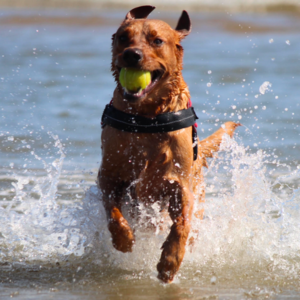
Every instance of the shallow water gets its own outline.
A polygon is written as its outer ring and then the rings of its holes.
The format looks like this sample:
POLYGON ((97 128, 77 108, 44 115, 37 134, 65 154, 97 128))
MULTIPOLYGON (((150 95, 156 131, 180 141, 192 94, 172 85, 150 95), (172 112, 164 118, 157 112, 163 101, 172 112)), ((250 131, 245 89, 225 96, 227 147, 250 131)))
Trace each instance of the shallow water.
MULTIPOLYGON (((185 53, 183 74, 190 88, 193 103, 199 116, 198 131, 200 138, 205 138, 227 120, 241 122, 244 126, 238 128, 234 140, 225 139, 219 157, 209 162, 210 168, 205 172, 207 191, 204 221, 194 219, 192 235, 197 239, 193 247, 189 247, 180 271, 172 285, 162 285, 156 278, 156 265, 160 255, 160 247, 166 234, 157 230, 148 232, 143 225, 152 215, 152 222, 159 222, 160 218, 156 205, 148 210, 141 207, 142 219, 135 225, 137 240, 133 253, 127 254, 119 253, 112 248, 101 201, 101 192, 95 186, 96 174, 101 159, 100 144, 100 119, 103 108, 111 99, 114 84, 110 71, 110 38, 124 16, 124 11, 77 12, 64 10, 45 12, 33 10, 23 11, 5 11, 0 13, 0 67, 0 284, 0 298, 45 299, 236 299, 299 299, 300 252, 299 207, 300 198, 299 129, 300 21, 297 15, 272 14, 192 14, 193 32, 183 43, 185 53)), ((174 26, 180 13, 153 11, 153 18, 162 18, 174 26)))

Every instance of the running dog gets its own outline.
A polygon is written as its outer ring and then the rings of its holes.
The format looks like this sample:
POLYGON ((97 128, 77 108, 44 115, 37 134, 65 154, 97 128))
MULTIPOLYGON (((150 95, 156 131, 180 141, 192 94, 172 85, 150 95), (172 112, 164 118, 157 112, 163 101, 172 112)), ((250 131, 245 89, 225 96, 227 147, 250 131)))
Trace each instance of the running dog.
MULTIPOLYGON (((196 135, 195 121, 197 117, 191 105, 189 90, 182 76, 183 49, 180 43, 191 31, 191 21, 186 11, 182 12, 175 30, 163 21, 147 19, 154 6, 140 6, 129 11, 112 39, 112 57, 111 68, 116 84, 111 102, 105 109, 102 119, 103 130, 101 139, 103 157, 98 176, 98 184, 103 194, 103 200, 113 245, 118 250, 124 252, 132 252, 135 241, 134 232, 122 214, 122 205, 126 191, 132 182, 136 182, 135 188, 131 189, 134 199, 146 205, 158 201, 166 207, 173 223, 166 240, 163 244, 161 256, 157 266, 158 278, 167 284, 172 281, 182 262, 191 226, 194 200, 203 202, 205 194, 204 189, 201 195, 194 196, 200 185, 204 185, 202 168, 207 167, 206 158, 212 156, 214 152, 218 151, 224 134, 233 135, 235 128, 240 125, 229 121, 208 138, 199 141, 196 135), (147 77, 143 82, 137 73, 147 77)), ((195 215, 201 219, 203 212, 199 211, 195 215)))

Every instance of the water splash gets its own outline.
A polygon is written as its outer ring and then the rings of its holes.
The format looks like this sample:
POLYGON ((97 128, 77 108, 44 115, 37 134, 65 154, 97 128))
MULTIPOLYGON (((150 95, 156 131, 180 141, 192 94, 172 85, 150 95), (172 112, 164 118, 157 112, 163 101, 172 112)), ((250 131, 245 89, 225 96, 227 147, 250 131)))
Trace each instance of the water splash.
MULTIPOLYGON (((206 176, 213 175, 213 183, 209 183, 207 189, 213 192, 208 195, 205 206, 206 218, 202 221, 197 221, 193 224, 194 232, 201 232, 197 236, 198 240, 189 258, 193 261, 193 266, 197 265, 199 269, 213 268, 215 272, 240 275, 256 272, 265 278, 271 278, 273 273, 277 274, 277 280, 286 281, 287 277, 296 279, 299 275, 300 267, 299 253, 300 246, 299 239, 294 238, 300 234, 299 209, 297 202, 299 202, 299 190, 295 188, 288 198, 282 198, 274 191, 274 187, 279 185, 278 179, 272 182, 271 178, 267 177, 267 166, 270 162, 271 156, 260 150, 253 153, 232 139, 225 138, 220 149, 224 151, 222 158, 214 159, 206 176), (225 175, 231 178, 231 184, 223 184, 220 177, 225 175), (213 186, 216 182, 222 184, 217 188, 213 186), (226 170, 226 174, 219 172, 222 168, 226 170)), ((287 176, 296 177, 299 183, 299 169, 287 176)), ((285 177, 290 183, 291 179, 285 177)))
POLYGON ((74 226, 75 220, 69 217, 70 212, 76 208, 76 204, 70 205, 70 208, 62 208, 57 201, 57 190, 65 156, 63 147, 58 136, 48 133, 54 139, 54 146, 58 151, 59 157, 49 164, 32 151, 31 154, 38 160, 42 160, 46 172, 46 176, 27 176, 14 174, 14 179, 18 181, 12 183, 14 189, 15 195, 6 207, 0 207, 0 219, 2 224, 1 231, 2 238, 0 241, 1 246, 0 261, 28 260, 40 260, 47 259, 53 255, 74 253, 79 255, 83 253, 82 245, 79 241, 81 237, 79 228, 74 226))
MULTIPOLYGON (((298 238, 300 233, 299 209, 300 189, 290 187, 291 182, 299 186, 300 170, 296 169, 283 176, 275 176, 269 166, 272 165, 276 168, 278 164, 271 155, 261 150, 254 152, 226 136, 221 146, 222 153, 210 162, 210 166, 205 175, 207 185, 206 190, 206 202, 195 205, 195 210, 204 208, 205 212, 203 221, 194 217, 191 235, 194 239, 194 243, 187 246, 187 252, 180 273, 200 278, 216 276, 218 281, 222 278, 261 275, 264 279, 279 282, 298 277, 300 270, 300 243, 298 238)), ((151 277, 156 278, 156 266, 161 252, 160 248, 167 235, 171 221, 159 211, 159 207, 155 204, 150 207, 139 205, 139 219, 128 220, 135 229, 136 241, 133 252, 125 254, 117 251, 112 247, 103 206, 101 202, 102 196, 101 191, 94 185, 87 190, 82 201, 69 201, 63 204, 59 203, 57 192, 65 156, 61 142, 57 136, 52 136, 59 155, 51 164, 44 162, 46 177, 27 177, 16 176, 17 181, 14 185, 15 195, 12 202, 5 207, 0 207, 1 233, 1 243, 0 262, 23 261, 44 263, 69 260, 80 265, 84 261, 88 264, 127 270, 136 270, 147 273, 151 277), (33 193, 39 196, 32 197, 33 193)), ((36 159, 41 159, 37 154, 33 153, 36 159)), ((135 200, 127 198, 129 202, 135 200)))

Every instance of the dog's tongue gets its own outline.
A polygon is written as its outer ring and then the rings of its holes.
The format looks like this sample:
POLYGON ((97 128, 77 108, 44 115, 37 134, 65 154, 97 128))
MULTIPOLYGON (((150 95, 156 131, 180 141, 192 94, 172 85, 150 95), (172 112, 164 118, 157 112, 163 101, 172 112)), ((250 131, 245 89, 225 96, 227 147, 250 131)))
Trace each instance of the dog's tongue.
POLYGON ((133 92, 135 93, 145 89, 151 82, 151 73, 148 71, 138 70, 130 68, 122 68, 120 72, 119 79, 120 84, 128 91, 133 92))

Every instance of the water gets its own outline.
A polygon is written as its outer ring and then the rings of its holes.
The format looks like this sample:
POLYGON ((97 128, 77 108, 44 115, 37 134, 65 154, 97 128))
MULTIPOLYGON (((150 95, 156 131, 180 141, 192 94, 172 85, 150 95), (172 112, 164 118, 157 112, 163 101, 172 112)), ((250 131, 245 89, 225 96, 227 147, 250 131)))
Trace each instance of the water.
MULTIPOLYGON (((300 21, 296 15, 274 14, 211 14, 191 13, 193 32, 183 43, 185 53, 183 74, 190 88, 193 103, 199 116, 198 131, 200 138, 205 138, 227 120, 241 122, 244 126, 238 128, 234 140, 225 139, 219 157, 209 161, 210 168, 205 173, 207 194, 204 221, 194 220, 192 234, 197 242, 192 246, 187 246, 187 253, 178 275, 172 285, 162 285, 156 278, 156 265, 160 256, 160 247, 167 234, 156 229, 148 232, 143 225, 151 214, 153 222, 159 222, 160 218, 156 205, 149 209, 141 208, 143 218, 135 224, 137 242, 133 253, 125 254, 113 250, 107 229, 100 191, 96 188, 95 179, 101 158, 100 143, 100 119, 103 108, 111 99, 114 83, 110 71, 110 38, 125 15, 124 11, 79 12, 63 10, 44 12, 35 10, 19 11, 2 10, 0 17, 0 93, 0 298, 43 299, 241 299, 299 299, 300 252, 299 207, 300 198, 299 129, 300 21)), ((174 26, 180 13, 154 11, 152 17, 165 19, 174 26)))

